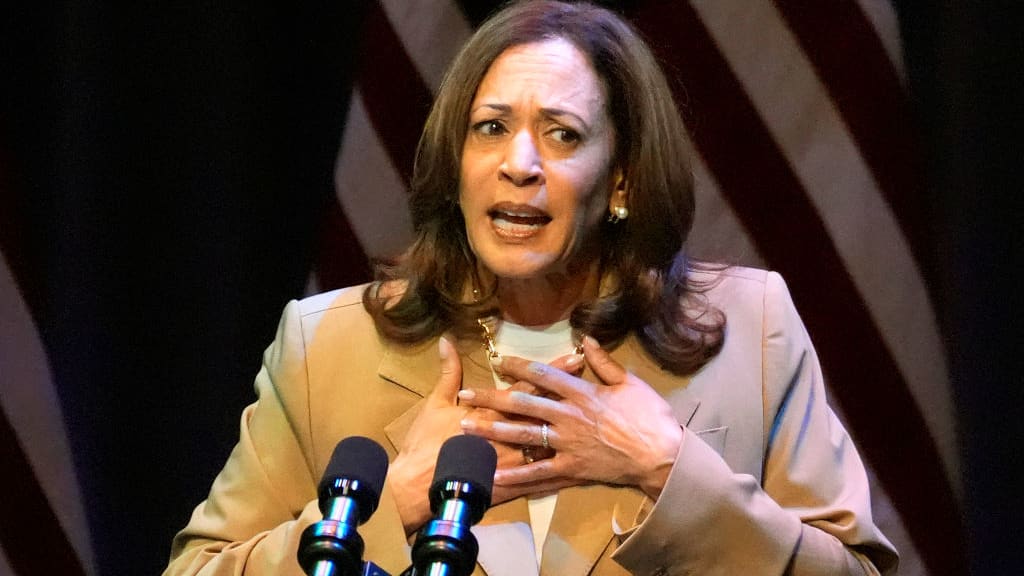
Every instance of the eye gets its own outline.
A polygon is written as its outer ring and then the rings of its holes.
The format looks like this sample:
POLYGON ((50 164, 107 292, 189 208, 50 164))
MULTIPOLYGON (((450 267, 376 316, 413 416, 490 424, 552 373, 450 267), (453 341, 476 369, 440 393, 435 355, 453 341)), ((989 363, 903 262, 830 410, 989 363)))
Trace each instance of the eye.
POLYGON ((557 128, 550 131, 551 136, 557 141, 564 144, 574 144, 580 141, 581 137, 579 133, 573 130, 565 128, 557 128))
POLYGON ((494 136, 504 134, 506 130, 503 124, 497 120, 486 120, 476 123, 471 127, 474 132, 484 136, 494 136))

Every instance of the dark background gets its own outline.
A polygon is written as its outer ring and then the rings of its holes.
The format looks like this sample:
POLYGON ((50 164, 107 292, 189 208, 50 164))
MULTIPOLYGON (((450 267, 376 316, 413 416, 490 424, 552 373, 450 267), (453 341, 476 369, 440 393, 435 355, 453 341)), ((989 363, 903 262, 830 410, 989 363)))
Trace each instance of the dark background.
MULTIPOLYGON (((15 272, 42 334, 59 389, 101 575, 158 574, 166 562, 171 537, 186 521, 236 441, 238 414, 252 399, 251 382, 285 301, 303 294, 316 249, 321 214, 333 193, 332 174, 352 77, 364 2, 309 2, 287 7, 259 2, 191 2, 146 7, 93 0, 69 5, 36 4, 5 8, 0 27, 0 246, 15 272)), ((936 298, 951 365, 963 445, 968 549, 974 575, 1013 574, 1024 564, 1017 527, 1021 514, 1022 394, 1019 291, 1013 280, 1023 244, 1016 230, 1024 219, 1015 201, 1021 187, 1022 20, 1011 2, 927 7, 899 2, 913 102, 918 115, 937 231, 932 248, 942 273, 936 298)), ((7 527, 22 520, 8 507, 0 515, 7 527)))

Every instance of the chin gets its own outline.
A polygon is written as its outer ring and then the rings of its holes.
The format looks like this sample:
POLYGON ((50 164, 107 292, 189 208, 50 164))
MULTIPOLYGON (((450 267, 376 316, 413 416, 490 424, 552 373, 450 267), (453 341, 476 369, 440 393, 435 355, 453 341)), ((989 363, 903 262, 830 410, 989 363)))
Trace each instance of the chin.
POLYGON ((480 258, 481 262, 491 273, 500 278, 519 280, 526 280, 543 277, 556 267, 555 262, 547 258, 526 259, 522 258, 480 258))

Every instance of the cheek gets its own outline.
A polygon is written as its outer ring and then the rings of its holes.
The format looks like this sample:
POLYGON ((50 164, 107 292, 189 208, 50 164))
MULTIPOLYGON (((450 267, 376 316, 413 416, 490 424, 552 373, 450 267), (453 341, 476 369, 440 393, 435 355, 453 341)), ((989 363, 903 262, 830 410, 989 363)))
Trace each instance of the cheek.
POLYGON ((483 187, 483 178, 482 171, 479 167, 474 169, 474 162, 464 159, 460 168, 459 179, 458 199, 464 214, 472 212, 471 207, 480 203, 480 198, 483 187))
POLYGON ((596 227, 605 216, 610 201, 611 189, 610 177, 603 173, 602 175, 590 178, 583 182, 578 182, 577 193, 573 195, 571 200, 577 226, 587 228, 596 227))

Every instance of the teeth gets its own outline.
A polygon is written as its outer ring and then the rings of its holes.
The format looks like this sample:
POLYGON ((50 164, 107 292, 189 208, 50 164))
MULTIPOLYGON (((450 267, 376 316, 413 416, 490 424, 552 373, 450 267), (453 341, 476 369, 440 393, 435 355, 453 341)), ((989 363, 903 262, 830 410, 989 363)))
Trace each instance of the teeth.
POLYGON ((510 233, 527 232, 538 229, 543 226, 543 221, 536 221, 531 223, 515 222, 499 217, 492 220, 495 227, 510 233))
POLYGON ((522 211, 493 210, 488 213, 494 219, 503 219, 518 222, 524 222, 531 223, 535 222, 546 223, 552 219, 542 212, 526 210, 522 211))
POLYGON ((492 224, 501 234, 511 237, 528 237, 533 235, 552 219, 548 216, 537 211, 525 210, 494 210, 490 212, 492 224))

